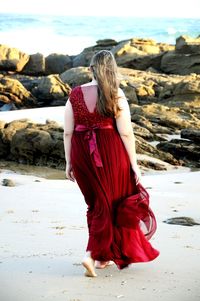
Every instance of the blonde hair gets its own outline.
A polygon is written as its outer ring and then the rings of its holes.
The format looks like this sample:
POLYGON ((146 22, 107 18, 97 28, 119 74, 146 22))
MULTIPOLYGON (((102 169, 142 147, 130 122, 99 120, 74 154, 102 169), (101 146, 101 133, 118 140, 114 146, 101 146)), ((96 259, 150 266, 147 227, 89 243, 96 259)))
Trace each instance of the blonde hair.
POLYGON ((96 80, 98 84, 98 92, 97 111, 102 115, 110 117, 116 117, 121 109, 118 104, 118 93, 119 83, 117 69, 117 65, 115 59, 113 55, 110 51, 106 50, 101 50, 94 55, 91 60, 90 66, 93 73, 93 75, 96 80))

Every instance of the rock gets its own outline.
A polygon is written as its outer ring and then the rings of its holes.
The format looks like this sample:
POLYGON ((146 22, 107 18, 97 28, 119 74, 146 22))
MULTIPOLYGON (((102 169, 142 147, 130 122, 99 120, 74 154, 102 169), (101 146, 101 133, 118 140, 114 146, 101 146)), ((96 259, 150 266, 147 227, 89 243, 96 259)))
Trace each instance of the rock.
MULTIPOLYGON (((0 157, 6 160, 16 161, 20 163, 47 166, 60 168, 64 168, 65 164, 65 160, 63 142, 63 128, 57 123, 55 121, 47 120, 45 124, 36 124, 26 119, 22 119, 4 125, 0 131, 0 157), (3 153, 2 143, 6 148, 3 153)), ((171 154, 160 151, 141 138, 142 135, 151 138, 151 134, 144 129, 141 135, 142 130, 136 124, 135 127, 139 135, 136 135, 136 148, 138 154, 145 154, 149 156, 158 158, 171 164, 178 165, 179 161, 173 158, 171 154)), ((164 168, 161 163, 155 164, 149 162, 149 166, 159 169, 164 168)), ((146 159, 144 165, 147 166, 146 159)))
POLYGON ((18 80, 10 78, 7 76, 3 77, 0 77, 0 100, 4 103, 13 103, 18 107, 27 107, 27 108, 36 106, 36 100, 34 97, 18 80))
POLYGON ((129 103, 130 104, 135 103, 133 104, 138 104, 138 100, 135 87, 134 86, 129 84, 124 81, 123 80, 120 84, 120 87, 123 91, 129 103))
POLYGON ((146 140, 151 141, 155 140, 154 139, 154 135, 147 129, 143 127, 136 124, 137 123, 132 122, 133 131, 136 136, 139 136, 146 140))
POLYGON ((192 114, 184 112, 185 111, 178 108, 170 108, 166 106, 154 103, 146 105, 141 106, 133 105, 132 106, 131 104, 130 109, 133 122, 135 119, 135 115, 143 116, 144 117, 155 124, 155 123, 159 125, 174 129, 179 129, 188 128, 195 129, 200 128, 200 120, 192 114))
POLYGON ((155 170, 159 170, 159 171, 163 170, 167 170, 167 166, 166 168, 165 164, 161 164, 157 162, 156 162, 153 160, 149 160, 145 159, 144 161, 144 159, 142 160, 138 159, 137 161, 138 165, 143 167, 143 168, 155 170))
POLYGON ((45 59, 42 53, 37 53, 35 54, 30 55, 30 58, 27 64, 26 64, 21 72, 28 75, 43 75, 45 72, 45 59))
POLYGON ((24 67, 28 61, 29 59, 29 55, 18 50, 19 49, 8 47, 10 46, 0 44, 0 70, 4 70, 15 71, 20 72, 24 67))
POLYGON ((164 223, 171 224, 186 226, 189 226, 200 225, 200 224, 196 222, 193 218, 187 217, 173 217, 175 218, 170 218, 166 220, 163 221, 164 223))
POLYGON ((73 62, 73 67, 77 67, 82 66, 88 67, 90 63, 92 56, 97 52, 101 50, 111 50, 113 46, 113 40, 110 40, 111 42, 109 45, 108 41, 109 43, 109 39, 105 39, 107 40, 100 40, 98 42, 97 40, 98 44, 84 49, 81 53, 74 57, 73 62))
POLYGON ((2 186, 13 187, 15 186, 15 182, 11 179, 3 179, 2 182, 2 186))
POLYGON ((141 39, 136 38, 120 42, 117 46, 112 48, 113 55, 115 55, 118 66, 120 66, 137 69, 141 70, 145 70, 149 68, 154 68, 152 69, 160 70, 160 65, 162 56, 164 52, 170 50, 174 49, 174 47, 167 44, 157 44, 154 40, 148 39, 141 39))
POLYGON ((62 100, 66 101, 71 90, 71 89, 68 84, 66 84, 62 81, 58 75, 48 75, 50 76, 43 77, 39 80, 38 85, 31 90, 33 95, 38 99, 44 103, 45 105, 49 103, 51 101, 59 99, 64 99, 62 100))
POLYGON ((103 39, 96 41, 96 44, 99 46, 103 46, 101 47, 108 46, 113 46, 117 45, 117 41, 116 41, 112 39, 103 39))
POLYGON ((44 125, 35 125, 31 127, 17 131, 12 140, 11 144, 10 155, 9 159, 14 160, 21 163, 37 165, 44 165, 52 167, 57 167, 59 168, 64 166, 65 159, 64 159, 63 136, 63 129, 59 127, 52 124, 48 124, 44 125))
POLYGON ((170 153, 178 160, 182 160, 184 161, 184 165, 190 167, 195 167, 199 168, 200 166, 200 146, 192 142, 192 141, 180 139, 171 139, 170 141, 166 142, 161 142, 156 146, 159 150, 170 153))
POLYGON ((27 127, 32 125, 32 122, 28 119, 21 119, 19 120, 15 120, 9 123, 5 123, 4 128, 2 128, 2 138, 4 143, 10 143, 12 139, 16 132, 22 129, 27 128, 27 127))
POLYGON ((200 130, 184 129, 182 130, 181 131, 181 138, 183 138, 191 140, 197 144, 200 144, 200 130))
POLYGON ((19 163, 47 166, 63 169, 65 165, 65 161, 63 143, 63 129, 60 125, 53 121, 47 120, 46 124, 38 124, 32 123, 28 120, 19 120, 6 124, 2 130, 0 130, 0 157, 7 160, 15 161, 19 163), (2 143, 7 149, 3 152, 2 143))
POLYGON ((78 85, 81 85, 88 82, 92 80, 92 75, 88 68, 86 67, 78 67, 74 68, 70 68, 72 69, 66 71, 60 75, 61 80, 65 83, 69 84, 72 88, 78 85))
POLYGON ((163 55, 161 61, 161 65, 160 69, 164 72, 166 73, 179 74, 184 75, 192 73, 200 74, 200 54, 196 54, 192 53, 188 54, 184 54, 178 53, 174 51, 170 51, 163 55))
POLYGON ((0 121, 0 130, 3 129, 4 129, 6 122, 1 120, 0 121))
MULTIPOLYGON (((174 129, 166 127, 167 126, 162 126, 155 123, 153 123, 143 116, 141 115, 133 114, 131 117, 132 122, 135 122, 142 127, 148 130, 153 134, 173 134, 175 133, 174 129)), ((157 135, 153 137, 155 138, 157 135)))
POLYGON ((53 53, 53 54, 48 55, 45 59, 46 64, 45 73, 49 75, 50 74, 60 74, 64 72, 72 67, 72 59, 67 55, 53 53))
POLYGON ((173 165, 182 165, 182 162, 178 160, 170 153, 166 151, 159 150, 145 141, 144 139, 138 136, 136 138, 136 150, 137 154, 144 154, 154 158, 157 158, 161 160, 169 163, 173 165))
POLYGON ((181 53, 188 54, 195 53, 195 54, 199 53, 200 55, 200 37, 194 38, 187 36, 184 35, 177 38, 176 41, 175 49, 177 53, 181 53))

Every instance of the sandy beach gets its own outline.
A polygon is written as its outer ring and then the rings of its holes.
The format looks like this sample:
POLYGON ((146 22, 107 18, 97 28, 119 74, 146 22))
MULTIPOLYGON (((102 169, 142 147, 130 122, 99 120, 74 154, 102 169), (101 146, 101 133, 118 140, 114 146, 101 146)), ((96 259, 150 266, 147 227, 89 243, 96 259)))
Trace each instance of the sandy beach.
POLYGON ((0 280, 1 288, 0 293, 1 301, 38 301, 43 300, 70 301, 131 300, 143 301, 148 299, 167 301, 175 299, 179 301, 195 301, 200 300, 200 266, 199 262, 200 250, 199 225, 192 227, 162 223, 166 218, 185 216, 193 218, 196 222, 200 222, 200 205, 199 200, 200 190, 198 184, 200 180, 200 172, 176 172, 172 173, 166 172, 143 176, 143 183, 151 195, 151 206, 157 216, 158 228, 156 233, 152 240, 152 244, 160 251, 160 256, 155 261, 148 263, 137 263, 126 269, 119 271, 114 265, 103 270, 98 270, 98 277, 94 279, 85 277, 83 268, 80 263, 84 253, 87 241, 86 208, 83 197, 76 183, 65 180, 53 180, 31 175, 25 175, 2 169, 0 175, 0 182, 4 179, 12 179, 15 183, 14 187, 0 186, 1 211, 0 224, 0 280))

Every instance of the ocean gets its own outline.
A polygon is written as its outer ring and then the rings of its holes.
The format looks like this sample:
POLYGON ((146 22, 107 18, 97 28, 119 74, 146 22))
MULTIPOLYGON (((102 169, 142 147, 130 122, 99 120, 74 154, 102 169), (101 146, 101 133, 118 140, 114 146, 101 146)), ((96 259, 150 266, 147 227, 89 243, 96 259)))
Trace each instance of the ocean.
POLYGON ((177 37, 181 35, 188 35, 192 37, 197 37, 200 33, 200 19, 180 18, 147 18, 125 17, 111 17, 61 16, 39 15, 2 14, 1 14, 0 15, 0 44, 5 44, 11 47, 15 47, 29 54, 40 52, 46 55, 53 53, 60 53, 72 55, 78 54, 85 48, 96 44, 96 40, 110 38, 119 41, 135 37, 144 38, 150 38, 154 39, 158 42, 165 42, 170 44, 174 44, 177 37))

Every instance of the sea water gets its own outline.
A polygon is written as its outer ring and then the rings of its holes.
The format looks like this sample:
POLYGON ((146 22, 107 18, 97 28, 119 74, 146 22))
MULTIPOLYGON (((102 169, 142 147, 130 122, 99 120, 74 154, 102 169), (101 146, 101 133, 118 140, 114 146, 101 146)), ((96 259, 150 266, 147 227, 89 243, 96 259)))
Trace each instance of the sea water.
POLYGON ((0 44, 5 44, 11 47, 15 47, 29 54, 40 52, 45 55, 52 53, 60 53, 72 55, 78 54, 85 48, 96 44, 96 40, 110 38, 119 41, 129 39, 134 37, 155 39, 158 42, 162 42, 171 44, 175 44, 176 38, 181 35, 188 35, 192 37, 197 37, 200 33, 200 19, 180 18, 147 18, 125 17, 120 17, 66 16, 34 15, 6 14, 0 14, 0 44))

